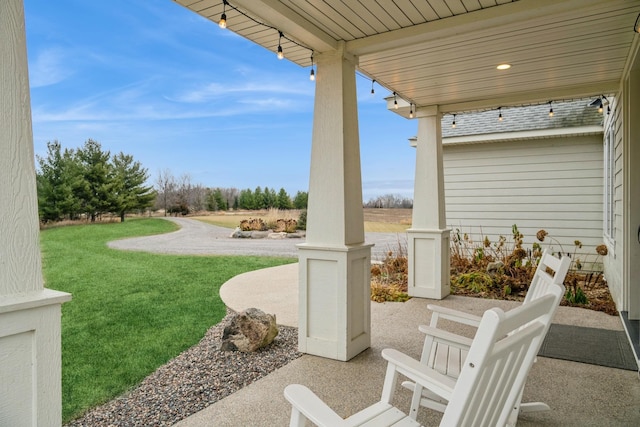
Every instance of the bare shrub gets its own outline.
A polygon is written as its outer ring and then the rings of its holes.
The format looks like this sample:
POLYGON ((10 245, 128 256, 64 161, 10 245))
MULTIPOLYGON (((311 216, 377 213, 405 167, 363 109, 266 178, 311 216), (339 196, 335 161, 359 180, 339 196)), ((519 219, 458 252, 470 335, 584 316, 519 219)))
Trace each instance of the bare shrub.
MULTIPOLYGON (((499 299, 522 300, 525 296, 544 248, 538 242, 534 242, 530 248, 523 247, 523 235, 514 224, 509 238, 501 236, 493 243, 486 236, 479 242, 475 242, 466 234, 457 229, 452 232, 450 251, 450 276, 451 292, 455 294, 499 299)), ((601 266, 600 257, 607 255, 608 251, 605 245, 599 245, 596 249, 595 260, 588 260, 588 265, 576 257, 576 249, 581 248, 581 241, 574 240, 574 253, 563 253, 572 258, 572 266, 564 281, 567 292, 562 304, 583 307, 616 315, 617 311, 606 284, 602 270, 584 270, 584 265, 601 266)), ((384 261, 371 267, 371 298, 375 301, 403 301, 409 298, 407 294, 408 278, 408 263, 405 247, 399 243, 396 251, 389 251, 384 261)), ((547 239, 554 240, 545 229, 537 232, 537 239, 542 243, 547 239)))

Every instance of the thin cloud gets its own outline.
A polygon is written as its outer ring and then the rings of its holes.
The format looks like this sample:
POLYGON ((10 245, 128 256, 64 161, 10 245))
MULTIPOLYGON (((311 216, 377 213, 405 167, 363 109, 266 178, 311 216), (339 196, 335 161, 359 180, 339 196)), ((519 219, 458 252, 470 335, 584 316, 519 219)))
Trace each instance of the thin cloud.
POLYGON ((68 54, 63 50, 57 47, 53 47, 42 50, 36 54, 35 59, 31 60, 29 65, 30 85, 32 88, 48 86, 61 82, 74 75, 74 69, 68 66, 68 54))
POLYGON ((226 84, 214 82, 206 84, 199 88, 182 92, 166 98, 177 102, 188 103, 202 103, 244 94, 254 94, 257 96, 265 94, 292 95, 298 95, 308 97, 313 97, 313 88, 300 85, 294 85, 278 83, 266 83, 256 82, 234 83, 226 84))

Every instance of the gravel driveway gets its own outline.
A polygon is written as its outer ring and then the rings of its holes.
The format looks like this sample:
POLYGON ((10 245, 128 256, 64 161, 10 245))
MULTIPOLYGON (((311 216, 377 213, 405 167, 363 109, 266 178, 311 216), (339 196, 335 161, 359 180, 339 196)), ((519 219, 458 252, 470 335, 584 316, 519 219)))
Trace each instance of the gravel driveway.
MULTIPOLYGON (((231 238, 232 230, 188 218, 162 217, 177 224, 182 228, 175 232, 150 236, 131 238, 109 242, 108 246, 115 249, 173 254, 200 255, 241 255, 294 257, 298 256, 296 245, 304 242, 304 239, 297 238, 275 239, 245 239, 231 238)), ((376 244, 372 249, 372 259, 377 260, 383 259, 386 252, 390 250, 397 250, 399 243, 406 249, 407 238, 406 233, 366 233, 366 242, 376 244)))

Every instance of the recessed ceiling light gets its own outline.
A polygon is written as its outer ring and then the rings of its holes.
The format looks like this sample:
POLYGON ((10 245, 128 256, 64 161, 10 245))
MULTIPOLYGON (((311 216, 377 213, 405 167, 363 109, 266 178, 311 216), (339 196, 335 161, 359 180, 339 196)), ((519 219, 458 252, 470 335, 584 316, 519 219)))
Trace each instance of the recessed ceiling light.
POLYGON ((506 64, 501 64, 497 66, 497 69, 500 70, 506 70, 512 67, 510 66, 512 65, 504 63, 506 64))

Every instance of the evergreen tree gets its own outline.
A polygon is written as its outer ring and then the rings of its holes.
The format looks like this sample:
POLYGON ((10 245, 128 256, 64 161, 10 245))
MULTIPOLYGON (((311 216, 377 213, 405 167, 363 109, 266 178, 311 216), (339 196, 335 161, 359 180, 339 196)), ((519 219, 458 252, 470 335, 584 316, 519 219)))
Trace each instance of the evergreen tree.
POLYGON ((76 153, 78 158, 84 180, 77 193, 78 197, 82 200, 84 212, 90 217, 91 222, 95 222, 97 216, 109 211, 111 200, 110 196, 113 189, 113 184, 110 179, 111 175, 110 152, 106 151, 102 151, 101 145, 96 141, 89 139, 82 148, 78 149, 76 153))
POLYGON ((295 196, 293 202, 294 208, 299 209, 305 209, 307 208, 308 198, 308 193, 306 192, 298 191, 295 196))
POLYGON ((206 209, 209 211, 214 211, 218 210, 218 208, 214 195, 214 191, 210 189, 207 191, 206 200, 206 209))
POLYGON ((279 209, 291 209, 292 207, 292 202, 288 194, 284 188, 281 188, 276 198, 276 207, 279 209))
POLYGON ((120 153, 113 156, 111 166, 112 170, 111 181, 111 206, 110 210, 119 214, 122 222, 124 222, 126 213, 135 210, 142 210, 152 206, 155 199, 155 193, 151 187, 144 184, 149 177, 147 170, 138 162, 133 160, 133 156, 120 153))
POLYGON ((36 176, 38 199, 39 214, 41 221, 57 221, 65 218, 74 219, 81 210, 81 202, 76 196, 77 188, 81 186, 82 181, 79 166, 76 160, 74 151, 66 149, 62 151, 61 144, 57 141, 47 143, 47 157, 36 156, 39 168, 36 176))
POLYGON ((255 206, 255 199, 253 194, 250 189, 245 189, 240 192, 238 200, 238 207, 241 209, 252 210, 256 209, 255 206))
POLYGON ((265 200, 263 192, 260 186, 257 186, 253 193, 254 205, 252 209, 264 209, 265 207, 265 200))
POLYGON ((263 192, 263 200, 262 207, 265 209, 269 209, 275 207, 276 207, 277 196, 274 190, 267 187, 266 186, 263 192))
POLYGON ((224 211, 228 210, 227 199, 223 196, 222 191, 220 188, 216 188, 213 192, 213 196, 216 204, 217 206, 217 210, 224 210, 224 211))

